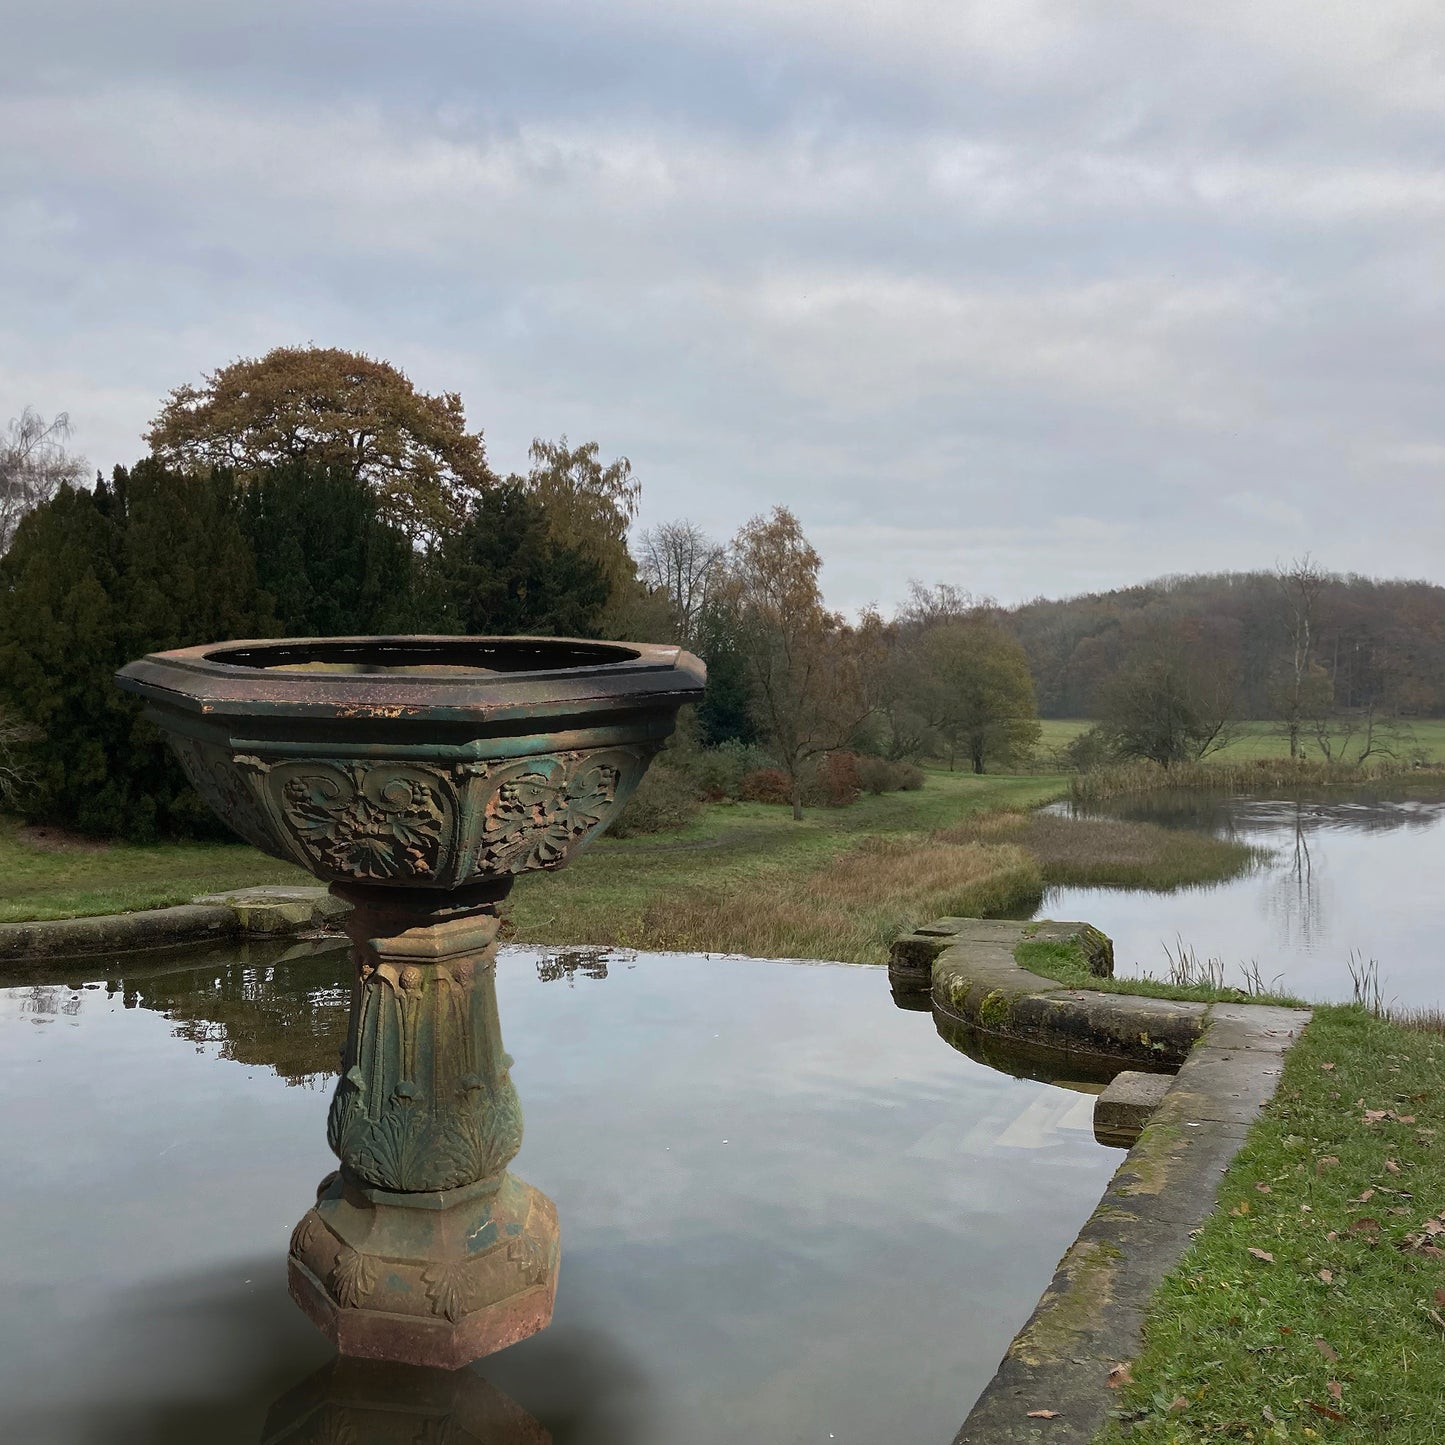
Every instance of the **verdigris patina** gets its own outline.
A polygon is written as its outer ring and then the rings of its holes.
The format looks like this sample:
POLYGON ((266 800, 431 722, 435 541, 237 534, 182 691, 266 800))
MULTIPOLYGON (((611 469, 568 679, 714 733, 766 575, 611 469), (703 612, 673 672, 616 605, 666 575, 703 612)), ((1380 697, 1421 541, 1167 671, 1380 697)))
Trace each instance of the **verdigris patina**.
POLYGON ((291 1294, 344 1353, 420 1365, 456 1367, 541 1330, 551 1318, 560 1250, 553 1202, 506 1169, 522 1142, 522 1116, 500 1033, 493 977, 500 905, 519 872, 559 868, 589 845, 631 795, 685 705, 702 695, 703 665, 679 648, 556 639, 396 637, 235 642, 151 655, 122 669, 117 683, 142 697, 199 793, 233 829, 262 850, 308 868, 352 908, 344 920, 356 966, 347 1043, 328 1121, 328 1140, 341 1163, 293 1234, 289 1262, 291 1294))

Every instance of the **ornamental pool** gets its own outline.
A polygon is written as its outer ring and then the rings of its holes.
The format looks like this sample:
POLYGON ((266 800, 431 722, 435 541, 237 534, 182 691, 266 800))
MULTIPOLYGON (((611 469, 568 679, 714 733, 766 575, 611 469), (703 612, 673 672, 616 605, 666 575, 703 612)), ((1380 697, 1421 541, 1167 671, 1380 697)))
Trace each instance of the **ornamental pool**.
POLYGON ((883 968, 594 951, 504 949, 497 969, 503 1030, 527 1119, 517 1170, 558 1202, 564 1253, 551 1328, 456 1375, 424 1378, 367 1366, 321 1375, 332 1353, 288 1298, 284 1273, 288 1234, 333 1160, 320 1141, 346 1014, 348 961, 341 950, 237 944, 228 951, 72 966, 45 984, 0 980, 0 1151, 7 1162, 0 1275, 0 1439, 40 1443, 486 1440, 587 1445, 950 1441, 1120 1158, 1093 1142, 1089 1095, 996 1073, 948 1048, 925 1015, 894 1009, 883 968))

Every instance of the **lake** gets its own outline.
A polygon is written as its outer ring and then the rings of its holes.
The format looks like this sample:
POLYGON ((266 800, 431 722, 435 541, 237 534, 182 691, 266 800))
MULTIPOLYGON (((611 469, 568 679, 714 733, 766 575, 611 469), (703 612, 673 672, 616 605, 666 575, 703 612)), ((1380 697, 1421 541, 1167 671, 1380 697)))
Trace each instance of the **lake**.
POLYGON ((1147 973, 1168 978, 1166 947, 1177 954, 1180 942, 1199 957, 1223 960, 1228 984, 1239 985, 1243 965, 1256 965, 1266 982, 1311 1000, 1348 1001, 1352 996, 1351 961, 1377 961, 1384 996, 1411 1006, 1445 1002, 1445 948, 1442 944, 1442 879, 1445 875, 1445 799, 1437 787, 1322 794, 1291 799, 1156 793, 1087 809, 1088 815, 1119 817, 1228 836, 1268 851, 1257 867, 1233 880, 1165 893, 1099 888, 1049 889, 1037 916, 1091 922, 1114 939, 1118 975, 1147 973))

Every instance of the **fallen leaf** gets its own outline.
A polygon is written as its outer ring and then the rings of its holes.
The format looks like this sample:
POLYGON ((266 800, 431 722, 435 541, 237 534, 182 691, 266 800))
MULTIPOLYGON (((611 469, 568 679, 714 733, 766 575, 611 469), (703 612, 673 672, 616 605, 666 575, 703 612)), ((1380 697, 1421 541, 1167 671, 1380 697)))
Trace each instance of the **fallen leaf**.
POLYGON ((1339 1356, 1337 1351, 1323 1338, 1316 1338, 1313 1343, 1318 1351, 1331 1363, 1338 1362, 1339 1356))
POLYGON ((1434 1293, 1434 1299, 1437 1305, 1445 1307, 1445 1287, 1437 1287, 1434 1293))
POLYGON ((1272 1193, 1271 1186, 1263 1182, 1256 1182, 1254 1187, 1259 1193, 1266 1194, 1272 1193))
POLYGON ((1250 1207, 1247 1201, 1241 1201, 1238 1205, 1230 1211, 1231 1217, 1242 1217, 1247 1216, 1250 1212, 1250 1207))
POLYGON ((1270 1253, 1260 1248, 1251 1246, 1247 1252, 1253 1257, 1264 1262, 1270 1263, 1274 1263, 1274 1256, 1270 1253))
POLYGON ((1269 1424, 1277 1424, 1279 1423, 1271 1408, 1266 1404, 1261 1411, 1262 1416, 1269 1424))
POLYGON ((1378 1233, 1380 1228, 1378 1221, 1369 1217, 1362 1217, 1351 1222, 1348 1227, 1350 1232, 1367 1233, 1378 1233))
POLYGON ((1106 1384, 1109 1388, 1118 1389, 1133 1382, 1130 1362, 1123 1362, 1114 1366, 1109 1372, 1106 1378, 1106 1384))
POLYGON ((1409 1125, 1415 1124, 1416 1120, 1416 1116, 1412 1115, 1405 1115, 1401 1116, 1395 1116, 1398 1122, 1409 1125))
POLYGON ((1327 1382, 1327 1389, 1332 1398, 1337 1402, 1342 1401, 1342 1385, 1339 1381, 1331 1380, 1327 1382))
POLYGON ((1393 1159, 1387 1159, 1384 1164, 1386 1171, 1393 1175, 1397 1176, 1401 1174, 1401 1168, 1397 1161, 1393 1159))
POLYGON ((1445 1331, 1445 1318, 1437 1310, 1431 1309, 1427 1311, 1428 1317, 1441 1328, 1445 1331))
POLYGON ((1374 1188, 1367 1188, 1358 1196, 1350 1202, 1367 1202, 1374 1196, 1375 1192, 1374 1188))
POLYGON ((1320 1065, 1322 1071, 1329 1072, 1335 1070, 1336 1066, 1334 1062, 1325 1062, 1320 1065))
POLYGON ((1317 1176, 1323 1173, 1326 1168, 1340 1164, 1339 1158, 1335 1156, 1323 1156, 1316 1160, 1315 1167, 1315 1171, 1317 1176))
POLYGON ((1061 1418, 1061 1413, 1053 1410, 1043 1409, 1027 1412, 1027 1418, 1052 1419, 1061 1418))
POLYGON ((1344 1421, 1347 1417, 1342 1413, 1322 1404, 1307 1399, 1303 1402, 1312 1410, 1335 1421, 1344 1421))
POLYGON ((1185 1395, 1180 1395, 1171 1401, 1168 1407, 1169 1411, 1174 1412, 1178 1412, 1188 1408, 1189 1401, 1185 1395))
POLYGON ((1327 1285, 1332 1284, 1334 1275, 1332 1270, 1327 1268, 1319 1270, 1318 1277, 1327 1285))

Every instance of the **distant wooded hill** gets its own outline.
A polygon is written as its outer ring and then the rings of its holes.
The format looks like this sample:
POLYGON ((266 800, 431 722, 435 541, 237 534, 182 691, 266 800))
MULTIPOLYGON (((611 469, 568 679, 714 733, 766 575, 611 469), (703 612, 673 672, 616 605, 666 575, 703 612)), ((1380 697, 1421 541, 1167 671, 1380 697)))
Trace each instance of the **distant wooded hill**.
MULTIPOLYGON (((1024 645, 1035 682, 1041 717, 1094 717, 1101 688, 1129 660, 1165 637, 1197 654, 1207 654, 1236 675, 1235 716, 1264 718, 1276 715, 1281 691, 1293 676, 1299 636, 1299 596, 1289 574, 1234 573, 1171 577, 1125 589, 1058 600, 1039 599, 1001 613, 1000 619, 1024 645)), ((1310 607, 1307 665, 1328 681, 1335 708, 1375 709, 1404 716, 1445 716, 1445 588, 1424 582, 1379 580, 1321 573, 1318 594, 1310 607)))

